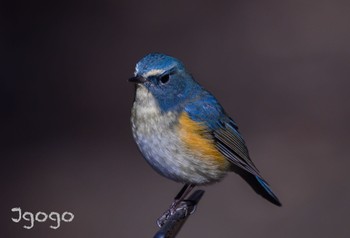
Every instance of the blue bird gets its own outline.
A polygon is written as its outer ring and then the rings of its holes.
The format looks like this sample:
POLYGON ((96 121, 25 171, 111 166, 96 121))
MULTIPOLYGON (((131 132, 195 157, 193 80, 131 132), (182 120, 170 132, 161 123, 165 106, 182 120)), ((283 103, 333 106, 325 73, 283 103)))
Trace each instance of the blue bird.
POLYGON ((277 206, 281 206, 280 202, 251 160, 245 142, 239 132, 237 124, 226 113, 215 97, 194 80, 185 68, 182 62, 175 58, 159 53, 146 54, 136 65, 134 76, 128 80, 137 84, 131 116, 131 124, 134 139, 145 159, 158 173, 170 179, 187 185, 187 194, 195 185, 205 185, 220 181, 228 172, 233 171, 239 175, 260 195, 277 206))

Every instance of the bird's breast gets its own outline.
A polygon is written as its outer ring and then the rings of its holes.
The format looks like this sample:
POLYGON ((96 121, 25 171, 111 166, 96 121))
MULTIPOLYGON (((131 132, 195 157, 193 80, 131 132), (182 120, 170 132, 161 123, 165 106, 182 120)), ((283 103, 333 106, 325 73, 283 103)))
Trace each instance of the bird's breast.
POLYGON ((148 163, 158 172, 166 177, 179 182, 198 184, 203 184, 213 182, 222 178, 226 173, 226 161, 215 149, 209 138, 200 137, 197 133, 199 128, 194 125, 186 115, 180 112, 162 112, 154 96, 143 86, 139 84, 136 91, 135 99, 132 110, 131 120, 133 135, 140 150, 148 163))

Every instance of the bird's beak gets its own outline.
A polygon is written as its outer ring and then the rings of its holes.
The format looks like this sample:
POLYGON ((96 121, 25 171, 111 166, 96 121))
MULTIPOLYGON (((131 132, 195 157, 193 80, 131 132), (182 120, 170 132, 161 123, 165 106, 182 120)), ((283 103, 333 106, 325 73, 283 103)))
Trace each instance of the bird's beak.
POLYGON ((134 83, 142 83, 146 82, 146 78, 145 78, 141 76, 135 76, 130 78, 129 77, 128 81, 134 83))

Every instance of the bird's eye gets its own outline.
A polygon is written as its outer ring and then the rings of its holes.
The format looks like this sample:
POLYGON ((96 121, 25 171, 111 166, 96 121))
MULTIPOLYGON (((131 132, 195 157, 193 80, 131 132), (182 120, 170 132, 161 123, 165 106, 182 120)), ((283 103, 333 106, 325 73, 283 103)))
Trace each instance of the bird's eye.
POLYGON ((162 76, 161 75, 160 80, 162 84, 166 84, 169 80, 170 78, 169 74, 166 74, 162 76))

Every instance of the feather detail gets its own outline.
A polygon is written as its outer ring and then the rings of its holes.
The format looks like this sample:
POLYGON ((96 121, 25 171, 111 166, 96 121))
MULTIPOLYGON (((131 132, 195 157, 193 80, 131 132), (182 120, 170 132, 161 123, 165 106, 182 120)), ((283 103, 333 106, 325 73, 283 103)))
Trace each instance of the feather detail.
POLYGON ((216 145, 221 152, 226 155, 227 159, 235 165, 257 176, 260 176, 258 170, 255 166, 251 160, 249 156, 248 150, 243 139, 239 134, 236 128, 234 128, 227 123, 228 122, 223 122, 219 128, 213 131, 214 138, 216 139, 216 145))
POLYGON ((223 155, 216 147, 213 139, 211 134, 205 124, 198 122, 192 120, 186 112, 183 112, 179 118, 179 131, 181 139, 191 153, 196 153, 201 158, 201 162, 207 163, 222 170, 227 171, 230 164, 223 155))

